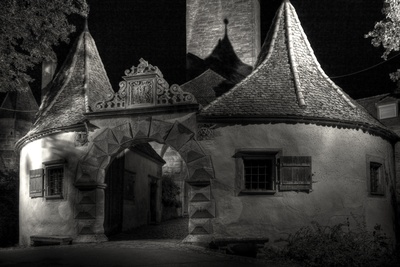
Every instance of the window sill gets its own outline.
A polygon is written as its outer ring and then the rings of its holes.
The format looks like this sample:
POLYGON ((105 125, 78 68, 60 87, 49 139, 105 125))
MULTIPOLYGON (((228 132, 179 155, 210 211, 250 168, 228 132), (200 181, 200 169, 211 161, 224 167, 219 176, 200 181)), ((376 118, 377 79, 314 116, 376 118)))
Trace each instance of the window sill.
POLYGON ((259 190, 260 191, 252 190, 242 190, 241 192, 240 190, 239 196, 244 195, 272 195, 276 194, 277 191, 275 190, 261 190, 263 191, 259 190))
POLYGON ((63 199, 63 196, 61 195, 54 195, 50 196, 45 196, 46 199, 63 199))

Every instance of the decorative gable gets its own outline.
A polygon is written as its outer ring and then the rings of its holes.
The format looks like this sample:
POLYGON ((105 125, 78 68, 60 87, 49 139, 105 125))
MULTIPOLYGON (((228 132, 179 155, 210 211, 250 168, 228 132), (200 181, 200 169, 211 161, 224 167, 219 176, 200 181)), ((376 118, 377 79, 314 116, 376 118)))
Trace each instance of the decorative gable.
POLYGON ((112 95, 111 94, 107 100, 96 103, 95 107, 95 111, 99 111, 121 109, 131 109, 135 108, 156 106, 163 105, 190 104, 197 103, 195 98, 191 93, 185 92, 177 85, 175 84, 170 87, 163 77, 163 75, 157 67, 153 66, 143 59, 140 59, 140 63, 137 67, 133 66, 132 68, 125 71, 125 76, 121 77, 125 79, 119 83, 120 88, 118 92, 112 95))

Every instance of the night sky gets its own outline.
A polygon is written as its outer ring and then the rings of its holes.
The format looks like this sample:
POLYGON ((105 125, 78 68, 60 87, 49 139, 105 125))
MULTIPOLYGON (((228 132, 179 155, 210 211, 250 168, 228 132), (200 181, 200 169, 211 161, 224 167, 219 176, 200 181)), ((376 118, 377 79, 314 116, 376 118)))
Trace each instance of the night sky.
MULTIPOLYGON (((139 59, 143 58, 153 65, 159 67, 169 84, 183 84, 185 80, 185 65, 186 46, 185 27, 186 5, 184 0, 87 0, 90 6, 89 25, 89 30, 95 41, 114 90, 118 90, 118 84, 121 80, 125 70, 139 63, 139 59)), ((323 69, 331 77, 346 75, 363 70, 384 61, 381 57, 383 49, 373 47, 370 43, 370 39, 365 39, 364 35, 373 28, 375 22, 381 19, 382 0, 291 0, 296 10, 305 32, 323 69)), ((400 65, 400 56, 369 70, 357 74, 339 78, 331 79, 354 98, 359 98, 393 91, 396 85, 389 78, 389 73, 395 71, 400 65)), ((282 0, 261 0, 262 40, 264 40, 276 11, 282 0)), ((59 61, 64 61, 69 45, 64 45, 56 49, 59 53, 59 61)), ((82 29, 82 25, 78 25, 77 32, 71 36, 70 46, 82 29)), ((37 82, 31 85, 36 94, 40 85, 37 82)), ((396 55, 392 53, 389 57, 396 55)))

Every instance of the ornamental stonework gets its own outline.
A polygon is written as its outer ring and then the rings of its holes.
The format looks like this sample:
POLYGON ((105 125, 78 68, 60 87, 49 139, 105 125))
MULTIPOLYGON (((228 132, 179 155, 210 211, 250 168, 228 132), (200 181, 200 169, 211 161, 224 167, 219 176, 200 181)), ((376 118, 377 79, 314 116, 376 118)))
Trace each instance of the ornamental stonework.
POLYGON ((201 141, 206 140, 213 140, 216 136, 215 129, 216 125, 214 124, 199 124, 198 127, 197 136, 197 140, 201 141))
POLYGON ((132 68, 125 71, 125 76, 121 77, 125 79, 119 83, 119 91, 113 95, 109 95, 108 98, 95 104, 95 111, 117 110, 124 109, 132 109, 136 108, 166 105, 189 104, 196 104, 197 102, 195 98, 191 93, 185 92, 179 86, 175 84, 171 86, 165 81, 161 72, 157 67, 153 66, 141 58, 138 67, 133 66, 132 68))

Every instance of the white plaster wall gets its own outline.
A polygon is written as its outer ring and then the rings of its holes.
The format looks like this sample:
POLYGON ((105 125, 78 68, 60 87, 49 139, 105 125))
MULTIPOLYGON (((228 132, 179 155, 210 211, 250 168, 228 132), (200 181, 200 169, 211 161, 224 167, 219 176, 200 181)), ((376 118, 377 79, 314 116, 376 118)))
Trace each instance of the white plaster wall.
POLYGON ((78 160, 81 156, 85 147, 75 147, 74 143, 75 133, 70 133, 56 134, 28 143, 21 149, 20 156, 20 176, 19 217, 20 245, 30 245, 30 236, 35 235, 68 235, 74 237, 77 235, 76 223, 74 219, 74 207, 77 197, 77 191, 73 185, 78 160), (45 199, 44 197, 34 198, 29 197, 29 171, 35 169, 43 168, 42 162, 55 160, 66 159, 64 178, 64 199, 45 199))
MULTIPOLYGON (((150 208, 150 186, 149 184, 150 180, 149 175, 156 177, 160 177, 161 166, 154 162, 139 154, 135 153, 133 148, 133 151, 127 150, 125 161, 125 169, 135 173, 136 175, 134 191, 135 197, 134 201, 124 200, 123 211, 123 231, 131 229, 139 226, 148 224, 150 208)), ((161 181, 158 181, 157 200, 157 221, 159 222, 161 218, 161 181)))
POLYGON ((242 126, 238 125, 217 127, 215 139, 200 142, 206 153, 211 155, 215 171, 216 178, 212 183, 212 193, 216 201, 216 218, 213 222, 215 236, 256 237, 268 237, 272 241, 297 230, 313 221, 326 225, 344 222, 349 218, 351 227, 357 227, 357 223, 361 225, 365 224, 370 231, 376 223, 382 225, 385 232, 394 239, 394 226, 390 190, 394 180, 393 157, 393 149, 391 144, 381 138, 357 130, 300 124, 291 125, 281 123, 275 124, 242 126), (258 195, 236 196, 235 191, 236 168, 234 156, 235 150, 241 148, 262 148, 269 149, 274 148, 282 150, 282 156, 312 156, 313 191, 309 193, 285 192, 278 192, 274 195, 258 195), (367 172, 367 155, 383 158, 387 177, 385 197, 372 197, 368 195, 367 172))

